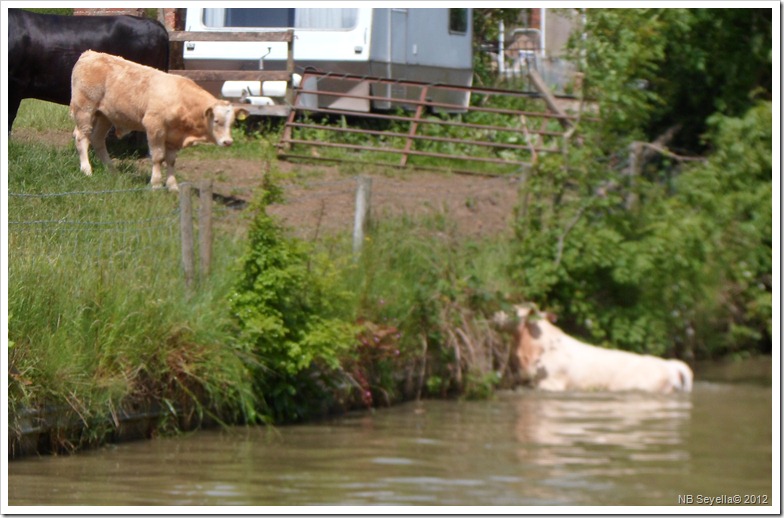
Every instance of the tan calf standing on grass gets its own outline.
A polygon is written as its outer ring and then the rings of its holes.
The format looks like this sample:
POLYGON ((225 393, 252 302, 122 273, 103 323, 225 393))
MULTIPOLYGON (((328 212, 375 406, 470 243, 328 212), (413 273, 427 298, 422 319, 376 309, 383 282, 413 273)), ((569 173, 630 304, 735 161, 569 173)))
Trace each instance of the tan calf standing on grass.
POLYGON ((79 154, 81 171, 90 176, 92 171, 88 156, 88 148, 91 143, 102 162, 112 168, 112 163, 106 148, 105 138, 113 125, 119 138, 132 131, 146 132, 152 163, 151 184, 153 188, 163 187, 161 168, 165 160, 167 167, 166 187, 171 191, 178 191, 174 168, 177 151, 199 142, 209 142, 222 146, 232 146, 231 128, 236 116, 244 118, 248 111, 234 108, 230 102, 217 99, 190 79, 167 73, 114 56, 87 50, 83 53, 73 68, 70 113, 76 124, 74 132, 75 144, 79 154))

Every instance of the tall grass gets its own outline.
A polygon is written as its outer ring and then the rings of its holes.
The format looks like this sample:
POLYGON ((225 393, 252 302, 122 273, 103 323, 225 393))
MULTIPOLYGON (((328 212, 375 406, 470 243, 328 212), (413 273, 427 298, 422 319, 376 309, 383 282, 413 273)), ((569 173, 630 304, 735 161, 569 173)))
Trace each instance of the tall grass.
POLYGON ((469 239, 461 235, 448 212, 414 218, 406 216, 383 219, 373 223, 359 258, 351 261, 351 243, 345 235, 319 244, 341 269, 341 291, 352 293, 355 318, 365 327, 357 347, 359 362, 358 377, 364 379, 376 403, 426 396, 442 396, 486 397, 500 384, 507 368, 508 343, 489 326, 490 316, 515 296, 508 281, 508 241, 499 238, 469 239))
POLYGON ((11 409, 55 407, 88 425, 92 435, 83 439, 91 442, 112 431, 110 424, 118 415, 154 404, 163 404, 178 422, 190 414, 216 413, 213 417, 235 420, 252 419, 254 406, 248 373, 241 359, 234 353, 225 297, 233 278, 240 241, 235 237, 216 235, 213 274, 194 295, 185 291, 180 266, 177 197, 148 189, 146 173, 137 171, 133 163, 125 163, 117 174, 98 168, 92 178, 79 173, 75 150, 31 142, 22 143, 12 140, 9 145, 9 310, 10 372, 9 401, 11 409))

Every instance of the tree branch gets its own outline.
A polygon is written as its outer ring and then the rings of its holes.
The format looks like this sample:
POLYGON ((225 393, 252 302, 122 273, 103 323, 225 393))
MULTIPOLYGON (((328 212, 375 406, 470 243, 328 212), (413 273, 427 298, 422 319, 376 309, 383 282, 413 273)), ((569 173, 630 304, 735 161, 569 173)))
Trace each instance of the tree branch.
MULTIPOLYGON (((672 158, 681 162, 687 162, 692 161, 701 162, 705 162, 708 160, 703 157, 699 157, 685 156, 679 155, 671 151, 665 147, 657 145, 653 143, 637 142, 637 144, 641 146, 651 150, 668 157, 672 158)), ((646 155, 645 159, 649 158, 646 155)))

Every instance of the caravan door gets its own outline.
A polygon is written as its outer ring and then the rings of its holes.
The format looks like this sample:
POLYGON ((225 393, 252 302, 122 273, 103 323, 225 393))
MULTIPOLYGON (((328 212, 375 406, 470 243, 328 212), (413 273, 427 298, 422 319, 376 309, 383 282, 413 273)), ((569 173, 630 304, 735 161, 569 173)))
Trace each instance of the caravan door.
MULTIPOLYGON (((389 78, 397 78, 406 77, 405 67, 407 63, 408 41, 408 8, 392 8, 390 15, 390 38, 391 36, 390 49, 389 78)), ((398 85, 393 85, 390 92, 390 96, 394 98, 405 98, 405 87, 398 85)))

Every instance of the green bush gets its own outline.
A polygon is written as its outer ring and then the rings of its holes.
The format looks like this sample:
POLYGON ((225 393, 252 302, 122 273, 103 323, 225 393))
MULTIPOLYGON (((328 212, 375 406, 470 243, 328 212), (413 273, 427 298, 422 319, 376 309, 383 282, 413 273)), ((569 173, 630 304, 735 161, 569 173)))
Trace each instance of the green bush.
POLYGON ((708 349, 715 354, 735 353, 748 350, 769 352, 772 335, 772 171, 773 164, 771 103, 763 102, 752 108, 743 117, 713 116, 708 121, 710 130, 706 141, 713 150, 708 161, 676 179, 675 185, 680 201, 678 206, 687 216, 701 223, 699 232, 711 250, 703 265, 708 297, 696 300, 696 317, 710 332, 706 339, 708 349))
POLYGON ((601 121, 594 129, 581 124, 563 155, 546 157, 531 171, 521 192, 510 268, 525 296, 559 315, 562 326, 593 341, 637 351, 693 357, 771 351, 772 208, 771 204, 772 126, 770 102, 758 102, 770 96, 770 10, 656 9, 592 9, 586 12, 584 31, 572 38, 572 56, 585 73, 585 94, 598 105, 601 121), (722 51, 727 40, 736 42, 728 54, 722 51), (644 153, 635 153, 632 148, 647 142, 644 153), (704 86, 694 89, 695 80, 704 86))
POLYGON ((242 260, 242 272, 230 299, 233 317, 238 326, 237 344, 254 362, 256 391, 265 403, 264 412, 274 419, 298 420, 329 409, 346 381, 341 378, 341 358, 349 353, 355 342, 356 329, 352 324, 351 315, 346 313, 346 294, 337 290, 334 267, 303 241, 286 235, 285 230, 266 213, 266 208, 280 192, 268 182, 254 206, 256 214, 248 234, 248 248, 242 260))

